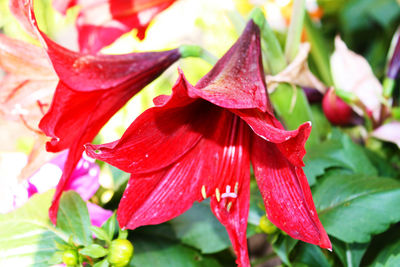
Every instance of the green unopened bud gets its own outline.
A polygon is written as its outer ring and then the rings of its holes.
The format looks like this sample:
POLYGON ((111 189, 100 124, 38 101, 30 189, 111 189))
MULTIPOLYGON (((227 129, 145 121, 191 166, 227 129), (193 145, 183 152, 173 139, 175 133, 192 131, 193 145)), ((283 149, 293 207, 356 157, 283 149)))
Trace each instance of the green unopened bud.
POLYGON ((68 266, 76 266, 78 263, 78 254, 76 250, 67 250, 63 252, 62 259, 63 263, 67 265, 68 266))
POLYGON ((134 253, 134 248, 132 244, 129 240, 123 239, 117 239, 112 241, 109 249, 109 253, 107 258, 109 263, 113 266, 116 267, 122 267, 128 265, 134 253))
POLYGON ((259 225, 260 229, 265 233, 267 234, 271 234, 277 231, 277 227, 265 216, 263 216, 260 218, 259 225))

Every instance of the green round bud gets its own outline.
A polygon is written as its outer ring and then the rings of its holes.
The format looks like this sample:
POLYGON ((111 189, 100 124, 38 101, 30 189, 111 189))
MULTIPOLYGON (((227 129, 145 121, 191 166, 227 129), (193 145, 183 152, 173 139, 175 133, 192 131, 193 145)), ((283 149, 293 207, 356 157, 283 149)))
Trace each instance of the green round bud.
POLYGON ((68 266, 76 266, 78 263, 78 254, 76 250, 67 250, 63 252, 62 259, 63 263, 67 265, 68 266))
POLYGON ((129 262, 132 257, 134 252, 134 248, 132 244, 129 240, 123 239, 117 239, 112 241, 109 249, 109 253, 107 258, 109 263, 113 266, 116 267, 122 267, 128 265, 129 262))
POLYGON ((267 234, 271 234, 277 231, 277 227, 265 216, 263 216, 260 218, 259 225, 260 229, 265 233, 267 234))

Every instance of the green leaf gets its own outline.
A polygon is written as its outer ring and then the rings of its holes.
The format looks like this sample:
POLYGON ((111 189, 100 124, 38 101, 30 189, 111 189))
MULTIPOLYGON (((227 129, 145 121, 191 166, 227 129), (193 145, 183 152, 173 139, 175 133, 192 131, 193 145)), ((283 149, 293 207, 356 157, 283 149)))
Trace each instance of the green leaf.
POLYGON ((148 235, 142 235, 136 234, 133 242, 135 247, 135 255, 128 266, 135 267, 149 266, 150 262, 152 267, 163 267, 167 266, 180 267, 217 267, 222 266, 214 258, 204 255, 193 249, 183 245, 175 241, 172 241, 161 237, 155 238, 153 236, 149 237, 148 235))
POLYGON ((375 265, 375 267, 396 267, 400 266, 400 254, 396 255, 396 256, 394 255, 390 256, 388 260, 383 264, 378 263, 380 264, 375 265))
POLYGON ((90 244, 79 251, 80 254, 88 256, 94 258, 99 258, 104 256, 107 255, 108 251, 108 250, 97 244, 90 244))
POLYGON ((92 242, 90 226, 91 226, 90 218, 86 204, 79 195, 79 194, 73 191, 68 191, 63 193, 62 197, 61 197, 57 220, 57 227, 58 227, 73 238, 73 241, 81 245, 88 245, 92 242))
POLYGON ((333 246, 333 251, 337 254, 339 258, 342 262, 344 266, 351 267, 356 267, 360 266, 361 260, 367 249, 369 245, 369 243, 345 243, 333 237, 330 238, 333 246))
POLYGON ((344 168, 356 173, 371 175, 378 175, 377 171, 367 156, 363 148, 353 142, 347 135, 342 133, 338 130, 334 130, 330 139, 316 146, 313 146, 308 149, 304 160, 305 164, 304 171, 308 179, 310 185, 315 184, 317 176, 322 175, 327 168, 336 167, 344 168))
MULTIPOLYGON (((306 265, 308 267, 330 267, 332 266, 328 261, 319 247, 306 243, 302 243, 298 252, 297 253, 295 260, 296 263, 302 263, 306 265)), ((294 265, 297 266, 297 264, 294 265)))
POLYGON ((310 107, 307 99, 302 89, 295 87, 285 83, 280 83, 277 87, 274 92, 270 96, 271 100, 276 111, 279 117, 281 117, 287 129, 291 130, 296 129, 304 122, 311 121, 313 125, 313 128, 310 136, 307 142, 307 146, 318 143, 319 132, 318 127, 314 121, 310 107))
POLYGON ((91 226, 90 228, 92 232, 96 237, 97 238, 101 240, 107 241, 108 243, 111 242, 112 238, 113 237, 110 237, 108 233, 103 229, 95 226, 91 226))
POLYGON ((281 234, 276 241, 272 243, 272 247, 277 255, 279 256, 283 263, 287 264, 285 265, 291 266, 291 264, 289 259, 289 255, 295 246, 299 241, 299 240, 294 239, 289 236, 281 234))
POLYGON ((370 241, 372 235, 380 233, 386 230, 390 224, 400 221, 400 182, 394 179, 370 176, 358 174, 346 174, 334 172, 330 172, 330 174, 325 176, 315 189, 313 195, 319 217, 327 232, 341 240, 350 243, 356 242, 361 243, 365 243, 370 241))
POLYGON ((108 267, 109 265, 109 263, 107 259, 105 259, 103 260, 98 262, 93 265, 93 267, 108 267))
POLYGON ((57 250, 55 245, 55 241, 62 243, 62 239, 67 240, 68 236, 63 233, 52 225, 48 216, 48 211, 55 190, 51 190, 45 193, 34 195, 24 206, 8 214, 0 215, 0 266, 36 266, 34 267, 48 266, 47 262, 57 250))
POLYGON ((118 227, 117 224, 116 215, 114 212, 113 215, 103 224, 101 228, 106 231, 108 235, 110 240, 112 240, 115 234, 115 229, 119 228, 118 227))
POLYGON ((374 259, 370 265, 371 266, 375 266, 386 263, 389 259, 391 257, 395 255, 400 255, 400 236, 399 227, 395 225, 394 227, 391 227, 391 229, 373 240, 370 247, 368 251, 371 249, 371 253, 369 253, 369 256, 373 256, 374 259), (378 254, 374 256, 373 253, 377 252, 378 254))
POLYGON ((218 221, 212 213, 208 204, 204 201, 200 203, 194 203, 192 208, 170 222, 173 229, 174 229, 177 236, 183 243, 199 249, 203 253, 213 253, 225 249, 231 245, 228 235, 225 229, 218 221))
POLYGON ((59 264, 63 262, 62 258, 63 254, 64 253, 60 251, 56 251, 58 252, 55 252, 47 262, 50 265, 54 265, 59 264))

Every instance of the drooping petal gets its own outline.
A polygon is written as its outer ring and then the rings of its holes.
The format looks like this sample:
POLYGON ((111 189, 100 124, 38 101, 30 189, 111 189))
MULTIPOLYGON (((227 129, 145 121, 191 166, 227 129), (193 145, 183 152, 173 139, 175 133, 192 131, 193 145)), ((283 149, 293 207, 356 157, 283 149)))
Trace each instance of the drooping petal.
POLYGON ((261 57, 260 39, 258 27, 251 19, 241 36, 225 55, 218 61, 211 71, 198 82, 195 87, 188 88, 190 97, 200 97, 220 107, 241 109, 250 108, 257 108, 263 111, 273 111, 266 94, 266 87, 261 57))
POLYGON ((215 197, 211 198, 211 208, 213 212, 218 219, 226 228, 235 252, 237 256, 236 264, 240 267, 245 267, 250 266, 248 254, 246 233, 249 208, 250 192, 250 156, 249 154, 250 130, 247 125, 236 116, 233 119, 234 122, 228 130, 231 134, 225 148, 223 159, 219 163, 219 168, 217 176, 219 179, 217 188, 221 191, 221 202, 215 197), (230 195, 231 192, 236 195, 230 195))
POLYGON ((76 25, 78 30, 78 40, 81 51, 93 54, 97 53, 100 49, 112 43, 123 34, 128 32, 134 29, 138 30, 137 35, 139 39, 143 39, 147 28, 149 24, 155 16, 175 2, 175 0, 137 0, 133 1, 119 0, 104 0, 98 1, 76 0, 70 0, 68 1, 54 1, 53 4, 59 11, 65 14, 66 9, 78 4, 82 7, 77 19, 76 25))
POLYGON ((291 131, 286 131, 280 122, 272 115, 268 112, 261 112, 255 109, 230 110, 236 114, 248 124, 255 134, 267 141, 276 144, 281 153, 293 164, 299 167, 304 166, 303 160, 302 160, 306 152, 304 148, 304 145, 311 131, 311 123, 307 122, 301 125, 298 129, 291 131))
POLYGON ((275 144, 267 142, 254 134, 251 157, 257 182, 264 200, 266 210, 269 220, 292 237, 310 243, 318 245, 323 248, 331 249, 331 244, 327 235, 318 217, 307 180, 306 176, 301 168, 290 163, 275 144))

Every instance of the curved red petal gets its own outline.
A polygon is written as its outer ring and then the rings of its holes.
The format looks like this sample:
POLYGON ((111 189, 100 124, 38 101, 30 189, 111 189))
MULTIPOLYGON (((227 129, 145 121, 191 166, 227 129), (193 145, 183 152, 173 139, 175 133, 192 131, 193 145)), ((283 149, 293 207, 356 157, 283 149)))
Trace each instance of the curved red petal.
POLYGON ((231 111, 241 117, 248 124, 255 134, 267 141, 276 144, 276 145, 284 156, 293 164, 297 166, 304 166, 303 160, 302 160, 306 152, 304 148, 304 145, 311 131, 311 123, 307 122, 301 125, 298 129, 291 131, 286 131, 280 122, 269 112, 262 112, 256 109, 244 109, 240 110, 236 109, 232 109, 231 111))
POLYGON ((195 87, 189 88, 189 95, 193 97, 198 96, 216 105, 226 108, 244 109, 249 108, 257 108, 263 111, 267 110, 272 111, 272 109, 266 94, 266 87, 261 57, 260 39, 258 27, 251 19, 241 36, 225 55, 218 61, 211 71, 198 82, 195 87))
POLYGON ((257 182, 264 200, 266 210, 269 220, 292 237, 303 241, 321 246, 323 248, 331 249, 331 244, 327 235, 318 217, 312 198, 311 191, 308 184, 306 176, 301 168, 292 164, 275 144, 267 142, 254 134, 251 158, 257 182))

